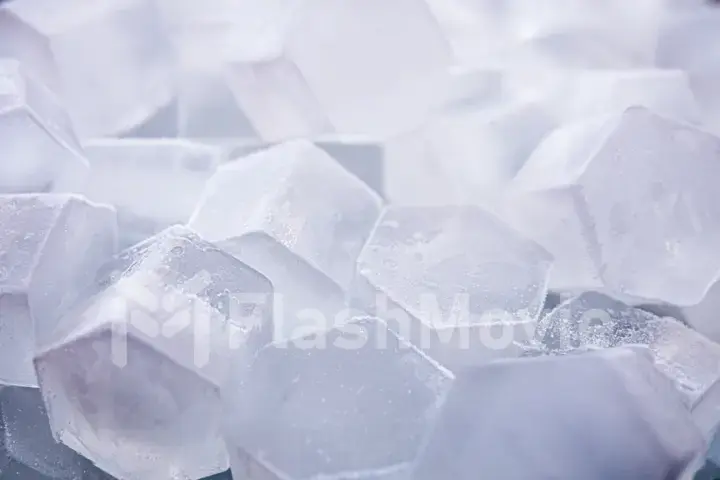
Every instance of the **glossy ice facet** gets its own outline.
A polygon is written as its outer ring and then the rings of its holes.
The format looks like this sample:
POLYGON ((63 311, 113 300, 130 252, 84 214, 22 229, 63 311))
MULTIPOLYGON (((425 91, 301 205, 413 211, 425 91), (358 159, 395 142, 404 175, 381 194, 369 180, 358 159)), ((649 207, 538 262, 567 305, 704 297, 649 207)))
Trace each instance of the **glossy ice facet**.
POLYGON ((0 239, 0 324, 0 347, 4 360, 0 364, 0 384, 35 386, 37 382, 32 362, 36 348, 49 340, 55 328, 60 312, 80 296, 87 284, 91 283, 100 266, 115 253, 117 224, 115 211, 110 208, 89 203, 81 197, 48 194, 0 195, 0 223, 4 226, 0 239))
POLYGON ((515 480, 531 478, 581 478, 590 480, 656 478, 678 478, 685 468, 705 447, 703 438, 670 382, 657 371, 648 357, 633 350, 617 349, 575 355, 506 360, 467 370, 458 376, 413 473, 412 480, 436 480, 440 478, 463 480, 476 479, 479 471, 488 477, 515 480))
POLYGON ((246 158, 221 166, 209 182, 205 193, 190 221, 190 227, 264 274, 273 282, 276 295, 276 339, 306 333, 305 328, 326 328, 337 322, 347 321, 343 297, 354 276, 356 258, 375 223, 380 208, 380 199, 368 186, 345 170, 321 149, 306 141, 294 141, 260 151, 246 158))
POLYGON ((36 366, 54 433, 60 441, 82 454, 116 477, 137 480, 152 478, 198 478, 227 469, 227 455, 219 435, 220 418, 217 388, 223 380, 230 362, 245 363, 255 351, 270 341, 272 333, 271 286, 264 277, 182 227, 172 227, 125 252, 107 264, 95 287, 96 293, 66 314, 62 338, 37 356, 36 366))
MULTIPOLYGON (((536 192, 561 191, 566 204, 562 213, 579 220, 582 226, 581 237, 576 240, 591 257, 605 287, 615 293, 683 305, 690 305, 699 302, 716 278, 720 263, 712 260, 714 247, 720 239, 720 204, 716 201, 713 171, 720 171, 720 139, 686 124, 671 120, 640 107, 632 107, 620 115, 569 126, 554 133, 544 141, 515 179, 517 189, 536 192)), ((544 245, 559 258, 563 256, 562 243, 552 239, 544 245)))
POLYGON ((406 478, 408 467, 415 458, 425 435, 452 381, 452 375, 398 337, 382 322, 375 319, 354 319, 345 326, 285 343, 273 344, 261 350, 249 371, 239 373, 232 388, 225 392, 227 427, 226 432, 233 476, 274 480, 308 480, 322 478, 346 478, 395 479, 406 478))
POLYGON ((82 182, 87 166, 70 121, 57 96, 25 69, 24 65, 15 60, 0 58, 0 149, 3 153, 0 163, 0 193, 14 193, 60 191, 68 191, 82 182))
POLYGON ((358 277, 353 292, 354 304, 377 315, 398 328, 401 334, 442 363, 447 358, 452 364, 459 359, 453 358, 464 353, 474 356, 481 352, 488 356, 506 355, 513 349, 515 343, 531 337, 545 298, 547 281, 552 259, 547 252, 479 207, 387 207, 358 260, 358 277), (472 348, 465 346, 459 350, 454 341, 472 342, 472 348), (453 336, 471 334, 467 341, 453 336))
POLYGON ((114 205, 118 212, 120 227, 120 242, 122 247, 127 247, 149 237, 171 225, 186 223, 204 188, 206 180, 211 177, 217 167, 224 159, 223 149, 184 140, 160 139, 104 139, 87 142, 84 146, 90 165, 90 172, 82 191, 89 199, 114 205))

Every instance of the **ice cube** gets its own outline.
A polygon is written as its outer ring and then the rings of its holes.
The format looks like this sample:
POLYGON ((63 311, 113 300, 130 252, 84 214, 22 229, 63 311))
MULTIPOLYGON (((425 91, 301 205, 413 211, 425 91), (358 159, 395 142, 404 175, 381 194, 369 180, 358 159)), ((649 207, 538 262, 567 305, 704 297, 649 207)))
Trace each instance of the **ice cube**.
POLYGON ((9 8, 0 8, 0 58, 11 58, 19 61, 22 65, 31 75, 57 94, 61 94, 62 90, 52 52, 48 43, 47 38, 29 24, 24 21, 9 8))
POLYGON ((111 204, 118 210, 121 247, 127 247, 145 239, 173 224, 183 224, 187 222, 196 202, 200 197, 206 181, 224 159, 224 152, 222 148, 176 139, 101 139, 86 142, 84 146, 91 169, 82 191, 91 200, 111 204))
POLYGON ((688 411, 667 379, 657 371, 647 356, 633 350, 617 349, 566 356, 505 360, 467 370, 458 376, 413 473, 413 480, 435 480, 441 478, 476 479, 479 471, 489 478, 517 479, 536 478, 581 478, 590 480, 656 478, 678 478, 690 461, 704 449, 704 442, 688 411))
POLYGON ((496 218, 478 207, 467 206, 447 207, 391 207, 386 209, 359 257, 357 278, 352 293, 354 305, 385 320, 403 336, 441 362, 453 368, 464 356, 488 358, 516 353, 515 343, 531 338, 546 295, 546 286, 552 259, 540 246, 526 239, 496 218))
MULTIPOLYGON (((565 204, 560 215, 570 214, 569 222, 582 224, 581 236, 576 240, 592 259, 605 287, 614 293, 681 305, 691 305, 700 301, 715 279, 720 265, 710 259, 720 230, 715 227, 720 220, 720 205, 716 200, 712 171, 719 168, 720 139, 689 125, 665 118, 641 107, 632 107, 620 114, 568 126, 553 133, 541 144, 517 176, 514 185, 518 190, 542 192, 555 191, 565 204)), ((546 240, 543 245, 557 257, 563 257, 562 244, 557 233, 553 239, 546 240)), ((550 219, 558 214, 549 212, 550 219)))
POLYGON ((61 5, 53 0, 36 0, 28 2, 14 2, 9 7, 24 20, 46 36, 55 59, 63 87, 65 103, 81 137, 120 133, 142 123, 172 98, 172 51, 163 30, 153 2, 142 0, 115 0, 100 3, 83 0, 72 0, 61 5))
MULTIPOLYGON (((47 415, 40 390, 35 388, 12 387, 3 389, 0 393, 0 448, 2 456, 6 456, 9 462, 4 468, 0 468, 0 478, 13 478, 12 473, 28 470, 36 476, 43 475, 57 480, 94 479, 109 479, 88 461, 65 446, 55 441, 50 430, 47 415)), ((35 478, 33 477, 17 477, 21 478, 35 478)))
POLYGON ((90 203, 81 197, 48 194, 0 195, 0 223, 4 226, 0 241, 0 348, 5 359, 0 368, 0 384, 36 386, 37 382, 32 362, 36 348, 48 341, 58 319, 59 312, 78 297, 103 263, 115 253, 116 237, 116 214, 111 208, 90 203))
POLYGON ((109 262, 98 277, 94 294, 65 315, 56 343, 37 354, 36 365, 53 431, 57 438, 114 476, 131 480, 153 478, 198 478, 227 469, 227 453, 221 441, 218 387, 223 380, 230 361, 245 362, 258 349, 271 340, 271 285, 264 277, 183 227, 171 227, 109 262))
POLYGON ((452 181, 456 188, 456 204, 470 202, 502 190, 520 169, 542 138, 557 126, 554 116, 539 103, 524 103, 505 105, 498 108, 458 109, 449 109, 431 118, 416 133, 418 142, 423 142, 433 159, 452 181))
POLYGON ((452 63, 451 48, 424 0, 351 0, 338 3, 326 0, 312 0, 298 4, 280 41, 262 43, 252 57, 230 64, 231 85, 239 102, 262 139, 272 141, 311 136, 330 132, 387 136, 415 126, 439 100, 440 86, 447 79, 447 69, 452 63))
POLYGON ((16 60, 0 58, 0 148, 4 154, 0 166, 0 193, 16 193, 50 191, 68 191, 80 183, 87 165, 67 115, 54 93, 26 72, 22 65, 16 60))
POLYGON ((305 480, 320 478, 351 478, 396 479, 407 478, 407 471, 452 381, 453 375, 398 337, 381 320, 365 318, 355 319, 341 327, 285 343, 273 344, 260 351, 249 371, 237 374, 233 386, 222 392, 227 410, 226 435, 234 477, 305 480))
POLYGON ((344 295, 354 275, 356 259, 378 216, 381 203, 380 198, 358 179, 343 169, 335 160, 308 141, 293 141, 258 152, 246 158, 221 166, 208 183, 206 191, 188 225, 209 240, 216 243, 265 275, 273 282, 276 295, 276 340, 306 333, 306 328, 328 328, 338 321, 347 321, 344 300, 344 295))
POLYGON ((540 321, 537 333, 538 340, 551 351, 561 352, 579 348, 607 348, 625 345, 640 345, 648 347, 659 370, 672 379, 688 405, 693 409, 693 413, 705 433, 713 432, 720 421, 720 412, 714 411, 720 392, 715 392, 720 387, 720 345, 714 342, 670 317, 661 318, 643 310, 629 306, 604 294, 593 292, 586 292, 561 304, 540 321))

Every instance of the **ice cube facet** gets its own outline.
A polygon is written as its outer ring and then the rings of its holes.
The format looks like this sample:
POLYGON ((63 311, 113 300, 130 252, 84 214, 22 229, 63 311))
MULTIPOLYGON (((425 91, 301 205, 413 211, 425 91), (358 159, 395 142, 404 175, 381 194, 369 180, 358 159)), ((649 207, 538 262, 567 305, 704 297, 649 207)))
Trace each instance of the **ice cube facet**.
POLYGON ((116 477, 129 479, 186 477, 198 478, 227 469, 227 454, 219 435, 218 387, 223 380, 230 362, 245 362, 258 349, 270 341, 272 333, 272 287, 264 277, 183 227, 172 227, 124 252, 105 266, 96 283, 95 294, 67 313, 63 338, 36 356, 36 366, 54 433, 58 439, 116 477))
POLYGON ((408 467, 415 458, 422 439, 430 425, 452 381, 452 374, 398 337, 380 320, 367 318, 354 320, 341 327, 285 343, 272 344, 260 351, 249 371, 239 374, 231 388, 224 392, 224 402, 228 410, 226 434, 233 473, 237 478, 247 472, 253 478, 308 480, 316 478, 406 478, 408 467))
POLYGON ((657 371, 648 357, 632 350, 614 349, 575 355, 506 360, 466 370, 458 376, 413 473, 413 480, 433 480, 441 478, 476 479, 478 471, 491 478, 582 478, 591 480, 654 478, 677 478, 704 447, 703 439, 670 382, 657 371))
POLYGON ((36 386, 37 382, 32 362, 37 347, 49 341, 61 311, 78 298, 103 263, 115 253, 117 229, 116 213, 111 208, 90 203, 82 198, 69 195, 40 194, 0 195, 0 222, 4 229, 0 239, 0 321, 3 327, 0 331, 0 350, 6 358, 0 369, 0 384, 36 386))
MULTIPOLYGON (((720 232, 716 226, 720 220, 720 206, 715 199, 711 172, 719 168, 720 139, 686 124, 667 119, 640 107, 632 107, 620 115, 558 130, 544 141, 515 179, 518 189, 540 191, 559 190, 564 191, 572 213, 582 223, 582 242, 592 258, 605 287, 618 294, 690 306, 700 301, 717 276, 718 265, 709 259, 720 232)), ((545 245, 555 256, 563 256, 559 243, 551 242, 545 245)))
POLYGON ((546 294, 546 285, 552 259, 540 246, 524 238, 502 222, 478 207, 387 207, 358 259, 358 275, 353 292, 353 303, 387 321, 414 344, 442 363, 448 354, 451 363, 455 363, 454 355, 464 353, 474 355, 481 351, 487 356, 504 355, 518 342, 531 337, 546 294), (472 341, 473 347, 456 348, 454 341, 472 341), (453 335, 469 335, 473 338, 464 339, 453 335))
POLYGON ((447 68, 452 64, 451 50, 431 11, 424 0, 362 1, 353 0, 340 3, 322 0, 298 3, 279 44, 273 46, 265 43, 255 59, 234 63, 229 68, 231 83, 239 102, 262 139, 273 141, 332 132, 354 134, 385 135, 413 127, 436 102, 438 82, 444 80, 447 68))
POLYGON ((32 77, 18 61, 0 58, 0 148, 4 154, 0 166, 0 193, 16 193, 58 191, 68 191, 80 184, 87 168, 87 164, 68 117, 55 94, 39 81, 32 77))
POLYGON ((113 205, 118 211, 121 247, 128 247, 157 233, 170 225, 186 223, 209 178, 224 159, 223 149, 184 140, 160 139, 102 139, 86 142, 84 146, 90 165, 90 171, 82 192, 92 200, 113 205))
POLYGON ((276 339, 306 333, 305 328, 328 328, 337 321, 347 321, 344 303, 344 293, 352 281, 357 256, 374 225, 381 206, 381 200, 367 185, 343 169, 335 160, 313 144, 305 141, 293 141, 261 151, 246 158, 221 166, 208 183, 206 191, 189 223, 191 228, 264 274, 273 282, 276 298, 276 339))
POLYGON ((115 0, 101 4, 79 0, 61 6, 51 0, 38 0, 29 4, 14 4, 10 7, 24 20, 46 36, 56 62, 63 88, 64 100, 79 134, 84 137, 121 133, 143 122, 172 98, 172 52, 161 24, 154 3, 143 0, 115 0))

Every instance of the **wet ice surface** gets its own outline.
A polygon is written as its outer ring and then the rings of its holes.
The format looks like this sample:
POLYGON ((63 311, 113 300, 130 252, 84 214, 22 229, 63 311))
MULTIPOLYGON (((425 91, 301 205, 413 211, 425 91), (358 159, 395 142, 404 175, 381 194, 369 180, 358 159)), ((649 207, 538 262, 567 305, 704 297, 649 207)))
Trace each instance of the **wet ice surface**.
MULTIPOLYGON (((14 0, 0 6, 0 351, 0 417, 0 478, 92 479, 111 474, 120 480, 229 478, 228 466, 242 480, 415 480, 476 477, 508 478, 690 480, 720 424, 720 265, 717 259, 720 212, 715 184, 720 163, 720 11, 701 0, 658 1, 526 0, 103 0, 14 0), (123 252, 114 257, 116 233, 123 252)), ((699 480, 720 466, 716 441, 699 480)))

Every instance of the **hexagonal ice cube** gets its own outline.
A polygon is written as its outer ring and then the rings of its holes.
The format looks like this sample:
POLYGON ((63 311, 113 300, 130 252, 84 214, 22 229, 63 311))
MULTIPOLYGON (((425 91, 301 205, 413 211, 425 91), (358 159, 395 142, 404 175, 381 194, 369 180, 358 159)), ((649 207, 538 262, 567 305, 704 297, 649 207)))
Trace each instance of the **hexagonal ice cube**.
POLYGON ((401 339, 379 319, 355 319, 341 327, 288 342, 272 344, 260 351, 249 370, 238 371, 223 394, 226 407, 226 435, 234 478, 261 478, 271 480, 306 480, 322 478, 404 479, 421 446, 421 440, 431 424, 452 381, 453 375, 401 339))
POLYGON ((462 480, 476 479, 479 471, 486 477, 514 480, 532 478, 581 478, 590 480, 656 478, 677 478, 705 447, 704 439, 671 383, 655 369, 650 357, 632 349, 614 349, 575 355, 505 360, 467 370, 458 376, 412 475, 412 480, 436 480, 444 477, 462 480))
POLYGON ((406 338, 439 361, 451 367, 496 356, 515 355, 516 343, 531 338, 546 295, 546 287, 552 258, 542 247, 523 237, 498 219, 480 208, 471 206, 446 207, 387 207, 358 259, 358 273, 352 293, 353 305, 386 320, 406 338))
POLYGON ((60 312, 81 295, 83 290, 93 279, 100 266, 115 253, 117 224, 114 209, 90 203, 83 198, 70 195, 38 194, 0 195, 0 223, 4 226, 0 237, 0 351, 5 360, 0 363, 0 384, 31 386, 37 385, 32 359, 37 347, 49 341, 57 323, 60 312))
POLYGON ((662 318, 643 310, 629 306, 615 299, 597 292, 587 292, 570 299, 555 308, 540 321, 537 332, 538 340, 551 353, 571 352, 576 349, 603 348, 630 345, 647 346, 658 369, 671 378, 687 405, 693 409, 693 415, 701 428, 709 436, 720 422, 720 413, 716 410, 717 401, 720 396, 720 345, 714 342, 672 318, 666 317, 662 318))
POLYGON ((228 71, 231 87, 251 123, 263 140, 274 141, 333 132, 339 133, 385 135, 400 132, 415 125, 439 100, 438 89, 453 61, 450 46, 425 0, 347 0, 342 2, 311 0, 297 4, 280 39, 258 37, 243 60, 230 64, 228 71))
POLYGON ((7 7, 45 36, 55 59, 63 89, 63 98, 79 133, 84 137, 114 134, 128 130, 146 120, 172 99, 172 51, 153 2, 142 0, 114 0, 100 3, 84 0, 72 0, 61 5, 52 0, 37 0, 32 2, 15 2, 7 7))
POLYGON ((374 225, 380 210, 381 200, 368 186, 345 170, 323 150, 306 141, 292 141, 260 151, 246 158, 221 166, 207 184, 207 189, 189 223, 190 227, 267 276, 273 283, 276 295, 276 340, 306 334, 309 329, 322 329, 350 319, 345 307, 345 293, 353 278, 357 256, 374 225))
POLYGON ((223 148, 179 139, 99 139, 83 143, 90 166, 89 174, 81 190, 89 199, 114 205, 118 212, 120 244, 121 248, 128 247, 149 237, 172 225, 186 223, 203 191, 205 183, 225 157, 223 148))
POLYGON ((69 119, 55 94, 33 76, 16 60, 0 58, 0 149, 3 153, 3 158, 0 162, 0 193, 14 193, 56 191, 69 191, 81 183, 87 165, 69 119))
POLYGON ((550 209, 540 214, 554 222, 564 218, 579 227, 569 232, 560 230, 539 240, 558 258, 578 250, 565 251, 564 245, 570 242, 583 247, 584 255, 590 258, 605 287, 614 293, 683 305, 698 303, 717 277, 720 262, 712 252, 720 239, 720 204, 717 200, 713 171, 720 173, 720 138, 686 124, 660 116, 643 107, 631 107, 621 114, 572 125, 556 131, 543 142, 515 179, 517 189, 542 195, 552 192, 557 195, 561 210, 550 209))
POLYGON ((36 356, 36 367, 55 437, 114 476, 134 480, 153 478, 198 478, 228 469, 227 456, 218 427, 223 420, 219 412, 218 387, 223 380, 230 361, 245 362, 259 348, 272 340, 271 284, 263 276, 183 227, 172 227, 119 255, 99 276, 92 295, 66 314, 58 340, 36 356))
POLYGON ((0 391, 0 455, 8 461, 0 469, 0 478, 35 478, 42 475, 59 480, 93 480, 110 479, 87 460, 65 446, 56 442, 51 433, 45 408, 40 390, 36 388, 8 387, 0 391))

